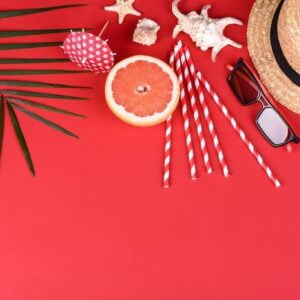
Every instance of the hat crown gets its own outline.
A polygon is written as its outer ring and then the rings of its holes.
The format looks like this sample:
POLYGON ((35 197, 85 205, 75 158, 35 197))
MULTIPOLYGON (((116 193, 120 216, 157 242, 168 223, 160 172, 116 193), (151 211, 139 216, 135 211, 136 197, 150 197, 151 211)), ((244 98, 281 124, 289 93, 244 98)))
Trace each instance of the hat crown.
POLYGON ((293 69, 300 75, 300 0, 285 0, 279 17, 278 26, 278 32, 280 44, 286 58, 293 69))

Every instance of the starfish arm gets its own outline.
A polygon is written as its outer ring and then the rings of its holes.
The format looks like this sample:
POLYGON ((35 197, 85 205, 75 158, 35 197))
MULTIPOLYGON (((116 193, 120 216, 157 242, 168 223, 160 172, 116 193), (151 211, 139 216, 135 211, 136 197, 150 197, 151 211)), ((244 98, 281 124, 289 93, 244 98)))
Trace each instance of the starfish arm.
POLYGON ((141 15, 140 12, 139 12, 136 10, 132 8, 133 9, 128 9, 128 10, 123 12, 122 14, 120 11, 119 16, 119 24, 122 24, 124 21, 126 16, 129 14, 137 16, 140 16, 141 15))
POLYGON ((136 16, 140 16, 142 14, 140 12, 133 8, 132 7, 132 11, 129 13, 136 16))
POLYGON ((121 24, 124 22, 126 16, 127 15, 123 13, 119 13, 118 16, 118 23, 121 24))
POLYGON ((113 6, 107 6, 103 8, 107 11, 110 11, 117 12, 118 10, 117 6, 115 5, 111 5, 113 6))

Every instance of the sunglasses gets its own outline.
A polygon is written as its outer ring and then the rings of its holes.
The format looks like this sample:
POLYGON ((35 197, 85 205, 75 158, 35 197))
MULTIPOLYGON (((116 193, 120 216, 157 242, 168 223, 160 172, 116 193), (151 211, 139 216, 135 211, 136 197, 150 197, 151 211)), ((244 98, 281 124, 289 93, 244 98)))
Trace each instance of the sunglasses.
POLYGON ((256 77, 244 61, 243 59, 240 59, 229 75, 228 80, 230 87, 242 105, 246 106, 258 102, 262 104, 262 108, 256 118, 256 124, 259 130, 271 145, 275 147, 279 147, 287 144, 291 142, 299 143, 300 141, 289 124, 268 99, 263 90, 256 77))

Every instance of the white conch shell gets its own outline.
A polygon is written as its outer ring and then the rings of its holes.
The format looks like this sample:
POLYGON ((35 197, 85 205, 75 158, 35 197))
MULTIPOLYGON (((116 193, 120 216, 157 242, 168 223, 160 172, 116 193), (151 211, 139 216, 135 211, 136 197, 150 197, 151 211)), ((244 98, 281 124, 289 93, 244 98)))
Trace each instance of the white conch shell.
POLYGON ((174 0, 172 6, 172 10, 173 14, 177 17, 178 21, 178 25, 174 28, 173 35, 173 39, 182 31, 189 35, 199 48, 204 51, 208 50, 209 48, 213 48, 212 53, 212 60, 215 61, 218 53, 225 47, 229 45, 238 48, 242 48, 242 45, 239 44, 228 38, 224 36, 224 29, 229 25, 234 24, 239 25, 243 25, 242 21, 235 18, 229 17, 224 18, 220 19, 213 19, 208 16, 208 11, 211 7, 209 4, 203 7, 201 12, 199 15, 197 12, 193 11, 186 15, 180 12, 177 6, 181 0, 174 0))
POLYGON ((135 31, 133 37, 133 41, 140 44, 149 46, 155 44, 155 43, 157 39, 157 32, 159 31, 160 27, 156 22, 150 19, 145 18, 140 20, 139 20, 135 31))

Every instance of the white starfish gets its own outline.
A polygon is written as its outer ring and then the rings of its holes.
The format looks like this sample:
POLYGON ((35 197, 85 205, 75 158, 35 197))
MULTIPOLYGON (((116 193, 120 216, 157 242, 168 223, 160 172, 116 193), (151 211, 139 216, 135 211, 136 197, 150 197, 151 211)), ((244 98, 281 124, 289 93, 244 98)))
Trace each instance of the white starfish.
POLYGON ((199 48, 204 51, 208 50, 209 48, 213 48, 212 53, 212 60, 215 61, 218 53, 225 47, 229 45, 237 48, 241 48, 241 45, 228 38, 224 36, 224 31, 227 26, 233 24, 240 25, 244 25, 241 21, 235 18, 229 17, 218 19, 214 19, 209 17, 208 12, 211 6, 209 5, 204 6, 200 14, 194 11, 193 11, 186 15, 180 12, 177 6, 180 0, 174 0, 172 5, 172 9, 173 13, 178 19, 178 24, 174 29, 173 36, 174 38, 182 31, 189 35, 199 48))
POLYGON ((114 4, 115 5, 103 7, 107 11, 112 11, 117 13, 118 14, 119 24, 122 24, 125 18, 128 14, 131 14, 136 16, 140 16, 141 14, 140 12, 133 8, 133 2, 134 4, 135 0, 116 0, 116 3, 114 4))

